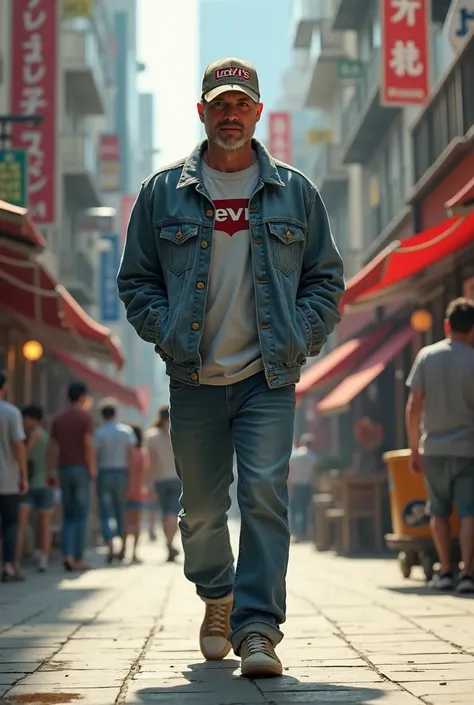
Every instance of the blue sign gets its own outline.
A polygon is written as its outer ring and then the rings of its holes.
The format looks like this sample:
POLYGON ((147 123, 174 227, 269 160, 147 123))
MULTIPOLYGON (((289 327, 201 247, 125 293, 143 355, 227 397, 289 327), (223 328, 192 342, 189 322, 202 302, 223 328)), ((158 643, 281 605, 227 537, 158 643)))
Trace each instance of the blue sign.
POLYGON ((118 293, 116 279, 119 266, 119 234, 103 234, 101 238, 102 248, 100 254, 100 320, 104 323, 117 323, 120 319, 120 311, 118 293))
POLYGON ((425 526, 430 522, 430 518, 427 512, 426 501, 422 500, 414 500, 405 505, 402 516, 405 525, 418 528, 425 526))
POLYGON ((446 25, 449 41, 456 52, 460 51, 466 42, 468 37, 474 30, 474 0, 453 0, 449 10, 446 21, 446 25))

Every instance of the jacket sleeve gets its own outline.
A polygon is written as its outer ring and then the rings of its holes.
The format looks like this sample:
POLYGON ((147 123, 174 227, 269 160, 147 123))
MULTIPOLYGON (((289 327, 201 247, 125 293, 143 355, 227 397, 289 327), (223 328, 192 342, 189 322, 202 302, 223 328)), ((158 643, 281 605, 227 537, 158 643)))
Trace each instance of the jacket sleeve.
POLYGON ((307 212, 308 232, 297 298, 297 309, 302 315, 309 341, 308 356, 316 356, 341 318, 338 307, 345 288, 343 262, 332 235, 327 212, 318 191, 314 188, 307 212))
POLYGON ((143 185, 132 211, 127 233, 126 241, 117 277, 117 281, 119 296, 125 306, 127 318, 138 334, 143 340, 156 344, 158 340, 159 326, 168 309, 168 302, 163 272, 153 231, 151 203, 143 185))

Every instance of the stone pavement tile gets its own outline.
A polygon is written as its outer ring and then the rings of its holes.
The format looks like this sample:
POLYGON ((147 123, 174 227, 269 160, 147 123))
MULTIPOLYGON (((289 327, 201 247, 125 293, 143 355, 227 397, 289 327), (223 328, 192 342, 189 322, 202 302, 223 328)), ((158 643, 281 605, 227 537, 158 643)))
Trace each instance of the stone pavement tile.
POLYGON ((472 694, 455 694, 453 695, 437 695, 429 696, 423 700, 428 705, 472 705, 473 701, 473 697, 472 694))
POLYGON ((371 653, 378 654, 382 653, 387 654, 421 654, 440 653, 444 654, 453 653, 459 653, 459 649, 442 641, 433 639, 432 641, 416 642, 412 643, 408 642, 397 643, 389 642, 383 644, 378 649, 376 644, 371 643, 365 645, 359 644, 358 648, 365 653, 369 655, 369 659, 371 653))
POLYGON ((398 683, 402 682, 431 681, 439 681, 437 682, 462 680, 463 681, 473 677, 474 671, 472 665, 440 665, 436 666, 428 667, 421 666, 401 667, 382 667, 379 669, 382 675, 393 681, 398 683))
MULTIPOLYGON (((223 677, 196 681, 190 681, 186 678, 166 678, 162 676, 155 679, 138 678, 128 682, 127 687, 128 697, 133 693, 136 698, 143 693, 163 696, 163 702, 168 702, 165 697, 172 698, 180 695, 185 701, 185 696, 189 697, 197 695, 211 695, 222 697, 227 696, 228 700, 223 701, 234 705, 257 701, 261 698, 258 688, 250 681, 236 676, 223 677)), ((177 702, 181 705, 181 699, 176 698, 177 702)))
POLYGON ((458 653, 438 654, 418 654, 414 655, 398 654, 371 654, 369 658, 370 662, 378 666, 382 666, 402 664, 409 665, 432 665, 435 667, 440 664, 461 664, 463 663, 470 664, 470 667, 474 668, 474 656, 467 654, 458 653))
POLYGON ((271 693, 271 705, 297 705, 301 704, 314 705, 376 705, 380 702, 380 705, 422 705, 421 701, 416 697, 406 692, 399 690, 395 692, 381 692, 377 690, 362 687, 349 690, 345 689, 349 686, 344 686, 324 691, 297 692, 277 694, 271 693))
POLYGON ((461 695, 470 694, 474 702, 474 679, 467 680, 447 680, 438 682, 432 681, 407 682, 402 684, 408 691, 422 698, 427 696, 441 694, 446 695, 463 694, 461 695))
POLYGON ((82 641, 77 641, 75 642, 69 642, 56 654, 59 659, 68 658, 75 655, 82 655, 86 654, 92 657, 99 658, 101 654, 105 653, 112 654, 116 654, 118 658, 128 659, 132 661, 138 657, 141 651, 139 648, 133 649, 128 649, 125 644, 123 648, 119 643, 115 643, 107 648, 103 647, 97 647, 92 643, 85 648, 82 641))
POLYGON ((391 642, 426 642, 434 637, 421 630, 413 631, 391 631, 389 626, 386 631, 378 633, 371 634, 363 632, 357 633, 358 632, 347 633, 344 629, 344 635, 348 641, 353 642, 357 641, 365 644, 391 642))
POLYGON ((84 654, 82 655, 74 655, 74 657, 67 660, 61 660, 60 655, 42 664, 38 670, 41 672, 46 671, 69 671, 73 670, 78 671, 93 669, 112 670, 116 668, 121 669, 129 669, 134 659, 123 659, 114 655, 106 654, 95 655, 96 657, 84 654))
POLYGON ((25 673, 19 672, 2 672, 0 675, 0 686, 10 686, 17 682, 25 676, 25 673))
POLYGON ((241 688, 226 689, 222 691, 206 692, 208 691, 194 692, 174 692, 170 689, 158 690, 155 687, 137 688, 133 685, 128 691, 124 702, 128 705, 233 705, 267 705, 268 701, 260 694, 256 688, 254 690, 242 692, 241 688))
POLYGON ((86 689, 70 688, 50 686, 46 689, 39 690, 37 687, 31 686, 17 685, 0 699, 0 705, 38 705, 43 702, 46 705, 76 705, 113 705, 116 701, 120 693, 120 688, 116 687, 106 688, 94 688, 86 689))
POLYGON ((95 670, 91 669, 85 670, 53 671, 38 671, 25 677, 22 682, 22 685, 44 687, 47 689, 50 685, 59 686, 63 685, 69 688, 77 687, 80 688, 90 688, 109 687, 121 685, 130 671, 129 667, 125 668, 118 668, 111 670, 95 670))
POLYGON ((256 682, 263 693, 302 691, 316 691, 320 689, 324 689, 325 684, 336 685, 340 687, 343 685, 351 685, 376 684, 384 681, 375 671, 367 668, 341 669, 312 668, 308 669, 298 668, 285 670, 284 674, 282 678, 274 679, 256 680, 256 682))
POLYGON ((0 636, 0 649, 4 651, 12 649, 17 650, 22 650, 26 648, 32 648, 36 646, 43 648, 50 647, 52 650, 57 649, 67 640, 67 637, 61 638, 54 637, 48 638, 46 635, 44 638, 38 637, 35 638, 31 637, 26 637, 10 638, 7 632, 6 634, 0 636))
POLYGON ((31 663, 19 662, 15 661, 15 663, 0 663, 0 674, 9 673, 30 673, 34 671, 38 668, 38 663, 31 663))

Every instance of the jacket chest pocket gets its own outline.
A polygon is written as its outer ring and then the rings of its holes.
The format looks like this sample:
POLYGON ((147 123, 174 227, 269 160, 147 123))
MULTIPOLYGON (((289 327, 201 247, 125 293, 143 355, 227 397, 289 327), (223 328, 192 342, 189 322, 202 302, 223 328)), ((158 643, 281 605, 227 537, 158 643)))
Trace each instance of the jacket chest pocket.
POLYGON ((275 267, 279 269, 286 275, 290 275, 299 268, 302 248, 301 244, 305 239, 303 230, 293 225, 288 225, 284 223, 268 223, 268 227, 270 235, 270 243, 272 254, 272 260, 275 267))
POLYGON ((195 254, 198 231, 198 226, 192 225, 177 225, 162 227, 159 233, 161 248, 164 254, 164 260, 166 268, 178 276, 182 274, 187 270, 191 268, 195 254))

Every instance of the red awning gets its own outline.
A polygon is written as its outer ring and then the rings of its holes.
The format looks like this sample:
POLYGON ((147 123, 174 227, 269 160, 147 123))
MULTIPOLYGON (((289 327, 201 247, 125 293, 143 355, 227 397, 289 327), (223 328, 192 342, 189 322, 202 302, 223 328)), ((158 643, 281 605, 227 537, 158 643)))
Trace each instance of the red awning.
POLYGON ((86 384, 90 386, 93 391, 102 396, 115 398, 119 403, 136 409, 143 413, 147 413, 148 407, 146 396, 141 390, 128 387, 120 383, 104 374, 93 369, 66 353, 57 349, 53 349, 52 352, 75 376, 86 384))
POLYGON ((119 343, 111 331, 94 321, 62 286, 58 284, 44 266, 39 263, 35 256, 27 257, 23 254, 0 243, 0 298, 2 310, 21 322, 33 334, 48 347, 58 347, 82 353, 86 356, 101 358, 114 362, 119 368, 123 365, 124 359, 119 343))
POLYGON ((474 212, 474 176, 455 196, 446 202, 445 205, 449 216, 464 215, 474 212))
POLYGON ((401 242, 396 241, 380 254, 357 275, 349 281, 342 302, 341 310, 350 305, 362 303, 376 298, 389 289, 421 273, 426 269, 467 246, 474 241, 474 214, 467 216, 450 219, 427 231, 418 234, 401 242))
POLYGON ((317 405, 318 411, 323 414, 334 413, 341 413, 347 409, 354 398, 378 377, 388 365, 412 340, 415 331, 410 327, 405 327, 392 336, 367 359, 357 371, 347 377, 329 394, 317 405))
POLYGON ((356 366, 389 332, 391 326, 383 326, 378 329, 366 334, 351 339, 336 348, 323 358, 312 366, 303 372, 300 381, 296 386, 296 395, 302 395, 306 393, 316 386, 331 378, 335 377, 342 374, 350 368, 356 366))
POLYGON ((27 215, 27 209, 15 206, 0 199, 0 232, 5 235, 14 239, 18 242, 42 249, 46 248, 47 242, 36 227, 33 222, 27 215))

